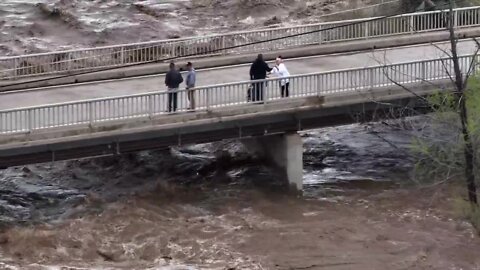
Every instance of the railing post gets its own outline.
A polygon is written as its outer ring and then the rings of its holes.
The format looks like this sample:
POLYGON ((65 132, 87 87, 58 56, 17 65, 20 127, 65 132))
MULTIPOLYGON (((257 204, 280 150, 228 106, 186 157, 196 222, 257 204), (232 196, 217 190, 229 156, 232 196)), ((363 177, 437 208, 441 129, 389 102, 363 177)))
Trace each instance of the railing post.
POLYGON ((222 37, 222 55, 227 55, 226 44, 226 37, 224 34, 222 37))
POLYGON ((123 45, 121 48, 120 54, 121 62, 122 66, 125 62, 125 49, 123 45))
MULTIPOLYGON (((321 87, 323 85, 322 81, 323 83, 323 76, 320 74, 318 74, 317 77, 317 94, 320 98, 322 90, 321 87)), ((293 78, 291 79, 290 80, 291 83, 293 78)), ((293 83, 292 84, 293 86, 293 83)))
POLYGON ((414 15, 409 15, 410 19, 409 18, 410 23, 409 21, 410 27, 410 34, 414 34, 415 30, 414 21, 414 15))
POLYGON ((366 40, 369 36, 369 34, 370 22, 366 21, 368 22, 365 22, 365 38, 366 40))
POLYGON ((153 95, 149 95, 148 98, 148 110, 149 118, 152 119, 153 119, 154 113, 154 102, 153 102, 154 100, 153 95))
POLYGON ((13 75, 14 79, 17 79, 18 75, 18 58, 15 58, 14 60, 13 75))
POLYGON ((319 42, 317 43, 322 44, 323 44, 322 35, 322 24, 320 24, 319 27, 318 32, 318 36, 319 42))
POLYGON ((211 88, 204 88, 206 92, 206 110, 209 111, 210 107, 210 95, 209 91, 210 93, 209 89, 211 88))
POLYGON ((67 58, 68 59, 67 62, 67 71, 71 71, 72 69, 72 62, 73 60, 72 53, 68 53, 67 58))
POLYGON ((26 114, 27 120, 27 131, 31 133, 32 131, 32 118, 31 120, 32 116, 31 109, 27 109, 27 116, 26 114))
POLYGON ((263 84, 263 92, 264 90, 263 97, 263 104, 267 104, 268 98, 268 87, 269 85, 267 81, 264 81, 263 84))
POLYGON ((477 14, 476 19, 477 19, 474 24, 473 22, 472 25, 479 25, 480 23, 480 10, 477 8, 475 11, 476 16, 477 14))
POLYGON ((176 55, 175 46, 173 42, 171 42, 169 43, 170 47, 170 56, 172 57, 176 57, 176 55))
POLYGON ((479 57, 480 59, 479 55, 475 55, 474 58, 476 58, 474 62, 473 60, 474 69, 472 70, 476 73, 478 71, 479 63, 479 57))
POLYGON ((454 22, 454 28, 457 28, 458 26, 458 10, 453 10, 454 22))
POLYGON ((427 80, 426 73, 426 64, 424 60, 421 64, 421 70, 422 68, 421 72, 422 80, 427 80))
POLYGON ((88 104, 89 114, 89 124, 92 128, 94 122, 93 111, 94 111, 93 108, 93 102, 89 102, 88 104))
POLYGON ((374 68, 367 68, 367 72, 369 72, 370 88, 370 90, 373 90, 374 86, 374 68))
POLYGON ((1 113, 0 114, 0 134, 7 133, 8 133, 8 130, 5 123, 3 115, 5 114, 1 113))

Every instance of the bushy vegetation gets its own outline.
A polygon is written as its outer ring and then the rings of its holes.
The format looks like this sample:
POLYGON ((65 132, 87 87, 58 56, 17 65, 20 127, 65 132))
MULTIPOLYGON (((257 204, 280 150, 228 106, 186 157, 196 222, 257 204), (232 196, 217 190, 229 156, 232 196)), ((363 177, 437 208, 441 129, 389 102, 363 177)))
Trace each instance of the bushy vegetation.
MULTIPOLYGON (((434 184, 445 183, 451 181, 465 181, 465 165, 466 167, 464 152, 466 145, 462 135, 462 128, 459 110, 460 110, 457 94, 452 91, 441 91, 427 98, 434 111, 428 118, 428 129, 415 138, 412 144, 412 150, 417 160, 415 168, 415 178, 419 183, 426 184, 434 184)), ((465 99, 468 118, 467 127, 473 147, 474 159, 474 176, 480 176, 480 138, 480 74, 469 78, 464 94, 460 97, 465 99)), ((469 220, 480 233, 480 209, 478 205, 461 198, 460 203, 456 203, 457 212, 461 213, 463 217, 469 220)))

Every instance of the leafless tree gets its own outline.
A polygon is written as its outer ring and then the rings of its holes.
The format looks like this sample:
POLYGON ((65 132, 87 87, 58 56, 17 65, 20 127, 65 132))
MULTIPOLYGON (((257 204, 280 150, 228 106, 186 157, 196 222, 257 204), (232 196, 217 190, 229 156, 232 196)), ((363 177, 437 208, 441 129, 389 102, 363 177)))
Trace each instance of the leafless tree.
POLYGON ((473 204, 478 205, 477 190, 475 179, 475 174, 474 170, 475 158, 473 146, 470 134, 468 128, 468 118, 466 102, 466 95, 465 95, 468 79, 470 75, 467 73, 465 77, 460 68, 457 46, 458 39, 455 34, 454 15, 453 8, 454 4, 454 0, 449 0, 448 27, 450 35, 449 37, 451 46, 451 56, 454 68, 454 76, 455 94, 459 107, 459 112, 462 128, 462 133, 464 141, 465 175, 469 200, 473 204))
MULTIPOLYGON (((444 13, 444 24, 449 32, 449 42, 450 52, 434 44, 431 44, 448 56, 448 60, 442 62, 443 67, 451 81, 452 87, 450 87, 455 98, 455 102, 460 122, 458 129, 463 140, 463 150, 464 164, 463 173, 465 177, 469 202, 473 205, 478 205, 477 189, 475 175, 475 169, 476 157, 471 135, 468 126, 469 121, 468 116, 466 98, 467 85, 469 78, 473 73, 475 69, 475 57, 473 57, 469 67, 464 73, 461 69, 457 46, 458 40, 455 31, 456 27, 453 9, 454 7, 454 0, 448 0, 448 12, 444 13), (453 65, 453 74, 450 70, 453 65)), ((391 76, 392 72, 400 72, 397 70, 390 70, 392 66, 387 64, 385 56, 382 62, 385 66, 384 73, 385 77, 392 83, 416 97, 420 99, 426 99, 418 95, 407 86, 395 80, 395 76, 391 76)), ((445 164, 448 179, 454 176, 450 174, 451 168, 445 164)), ((432 84, 427 80, 423 80, 423 78, 414 78, 420 80, 428 84, 432 84)), ((476 55, 480 47, 479 42, 475 39, 474 40, 477 44, 477 48, 476 55)), ((434 157, 430 157, 434 160, 439 160, 434 157)), ((438 164, 443 164, 441 160, 438 164)), ((408 74, 399 74, 404 75, 408 76, 408 74)), ((408 109, 414 110, 412 107, 408 109)))

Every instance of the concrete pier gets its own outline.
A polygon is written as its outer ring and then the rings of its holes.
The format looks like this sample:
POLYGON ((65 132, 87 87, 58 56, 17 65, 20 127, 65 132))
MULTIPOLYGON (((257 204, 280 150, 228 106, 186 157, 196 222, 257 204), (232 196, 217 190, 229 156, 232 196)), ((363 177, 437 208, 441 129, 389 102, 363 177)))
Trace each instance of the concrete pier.
POLYGON ((301 191, 303 188, 303 144, 300 135, 296 133, 291 133, 267 136, 250 139, 242 141, 244 144, 251 152, 264 158, 272 164, 282 170, 285 174, 290 187, 294 191, 301 191))

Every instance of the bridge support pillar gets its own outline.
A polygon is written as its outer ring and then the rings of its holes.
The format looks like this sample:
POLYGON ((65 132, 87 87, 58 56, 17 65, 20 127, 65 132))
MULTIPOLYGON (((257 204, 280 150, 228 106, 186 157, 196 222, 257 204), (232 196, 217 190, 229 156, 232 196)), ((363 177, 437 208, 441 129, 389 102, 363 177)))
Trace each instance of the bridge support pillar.
POLYGON ((264 158, 275 166, 283 170, 286 176, 290 188, 294 191, 301 191, 303 188, 303 145, 301 137, 298 133, 289 133, 287 134, 275 135, 260 137, 253 139, 244 140, 243 143, 250 151, 264 158))

